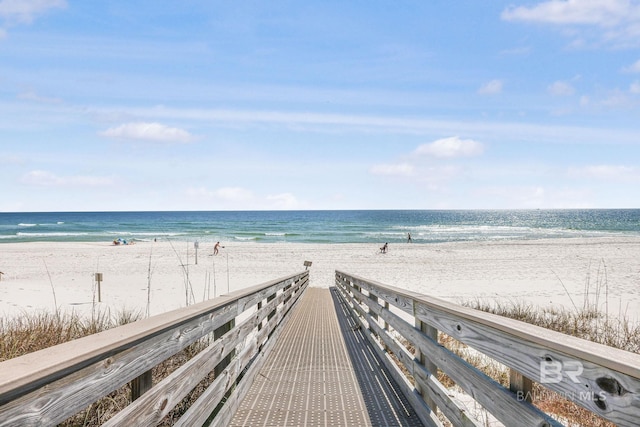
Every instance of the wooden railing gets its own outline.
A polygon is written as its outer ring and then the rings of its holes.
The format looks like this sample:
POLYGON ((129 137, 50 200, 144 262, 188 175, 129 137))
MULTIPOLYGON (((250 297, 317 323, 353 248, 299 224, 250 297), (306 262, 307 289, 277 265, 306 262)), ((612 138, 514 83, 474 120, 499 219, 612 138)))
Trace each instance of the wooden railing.
POLYGON ((441 425, 436 416, 436 408, 455 426, 479 426, 486 425, 473 418, 466 406, 436 379, 438 370, 445 374, 486 411, 507 426, 558 426, 563 425, 530 403, 534 382, 621 426, 640 426, 640 355, 583 340, 518 321, 460 306, 438 299, 336 271, 336 285, 364 332, 399 384, 403 384, 406 394, 426 425, 441 425), (447 335, 507 367, 510 371, 510 387, 504 387, 438 342, 439 332, 447 335))
POLYGON ((175 425, 189 426, 206 424, 226 426, 280 331, 279 327, 309 283, 306 271, 257 286, 69 342, 0 363, 0 426, 55 425, 80 412, 93 403, 130 382, 132 402, 103 425, 156 425, 206 377, 213 378, 211 383, 189 407, 175 425), (204 343, 205 348, 155 385, 151 383, 151 371, 156 366, 196 342, 204 343))

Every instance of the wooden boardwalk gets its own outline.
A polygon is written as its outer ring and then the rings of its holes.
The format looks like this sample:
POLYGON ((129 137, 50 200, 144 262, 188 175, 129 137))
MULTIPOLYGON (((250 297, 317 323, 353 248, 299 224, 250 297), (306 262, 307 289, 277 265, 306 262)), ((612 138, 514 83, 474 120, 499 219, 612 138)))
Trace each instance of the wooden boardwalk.
POLYGON ((439 299, 337 271, 334 289, 309 288, 309 273, 305 270, 285 277, 5 361, 0 364, 0 427, 56 425, 76 416, 105 426, 160 425, 169 417, 179 426, 407 426, 442 426, 444 417, 454 426, 485 426, 489 415, 507 426, 562 426, 556 418, 564 415, 544 412, 528 400, 552 391, 588 411, 580 420, 597 415, 622 427, 637 427, 640 416, 640 355, 573 337, 514 320, 460 306, 439 299), (509 385, 499 383, 435 339, 448 336, 508 369, 509 385), (171 357, 196 347, 201 350, 156 383, 152 371, 171 357), (101 410, 103 399, 130 391, 130 396, 115 414, 101 410), (438 381, 437 371, 447 375, 466 396, 464 401, 438 381), (186 409, 177 407, 194 390, 198 396, 186 409))
POLYGON ((380 363, 359 329, 350 318, 335 290, 308 288, 295 308, 276 344, 231 422, 231 427, 252 426, 422 426, 420 421, 396 385, 392 383, 384 365, 380 363))

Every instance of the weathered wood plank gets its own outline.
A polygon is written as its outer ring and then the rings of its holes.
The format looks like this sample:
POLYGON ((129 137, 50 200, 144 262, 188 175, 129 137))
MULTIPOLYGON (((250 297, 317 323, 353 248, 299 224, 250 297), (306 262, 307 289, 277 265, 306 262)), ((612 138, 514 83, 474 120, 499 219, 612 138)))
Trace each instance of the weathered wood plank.
POLYGON ((131 402, 136 400, 145 393, 151 389, 153 385, 152 370, 150 370, 145 372, 141 375, 135 378, 130 382, 131 392, 131 402))
POLYGON ((247 332, 246 328, 240 327, 216 341, 206 349, 202 351, 171 374, 138 400, 122 410, 108 421, 103 426, 146 425, 155 425, 179 403, 192 389, 196 384, 210 372, 229 354, 240 344, 243 338, 242 334, 247 332))
MULTIPOLYGON (((418 320, 444 332, 506 365, 519 375, 524 375, 517 397, 522 400, 527 400, 527 392, 531 386, 527 377, 536 381, 605 418, 624 426, 634 426, 640 418, 640 355, 623 351, 562 334, 518 321, 456 305, 448 302, 356 277, 336 271, 336 284, 343 286, 358 300, 375 307, 380 305, 373 301, 367 302, 356 289, 362 289, 413 316, 418 320)), ((398 326, 388 321, 397 331, 398 326)), ((476 386, 475 380, 470 385, 476 386)))
MULTIPOLYGON (((380 316, 387 320, 392 327, 432 360, 436 366, 443 366, 442 370, 497 418, 507 425, 549 426, 558 424, 544 413, 523 401, 518 401, 515 396, 499 384, 439 344, 432 337, 410 325, 396 315, 385 310, 375 308, 380 316)), ((412 355, 391 336, 382 336, 386 345, 414 378, 417 384, 416 388, 423 391, 423 398, 427 397, 440 408, 448 419, 456 425, 482 426, 477 420, 470 418, 464 406, 452 399, 439 382, 434 377, 435 370, 431 371, 412 355)), ((362 316, 366 313, 356 308, 362 316)), ((361 297, 367 302, 367 297, 361 297)))
POLYGON ((30 425, 57 424, 100 398, 117 389, 185 348, 200 338, 234 317, 233 309, 229 311, 228 306, 222 308, 220 312, 199 317, 173 330, 166 331, 125 351, 117 353, 80 370, 69 374, 33 392, 0 406, 0 425, 30 425))
POLYGON ((532 380, 526 377, 519 372, 512 368, 509 368, 509 390, 513 393, 530 403, 532 402, 533 384, 532 380))
POLYGON ((197 317, 206 315, 232 304, 238 311, 238 300, 257 292, 263 292, 263 288, 283 288, 283 280, 288 283, 292 280, 297 280, 309 272, 303 272, 289 277, 272 281, 197 304, 165 313, 115 328, 2 362, 0 373, 0 405, 41 386, 118 352, 131 347, 144 339, 172 328, 197 317))
MULTIPOLYGON (((255 336, 246 344, 247 337, 256 329, 258 324, 267 316, 268 312, 286 297, 289 293, 281 295, 253 316, 224 335, 179 368, 158 384, 149 392, 110 419, 104 426, 129 425, 156 425, 167 414, 208 374, 226 357, 238 346, 244 342, 247 347, 254 349, 253 353, 247 353, 243 350, 244 357, 253 357, 257 351, 258 341, 265 337, 264 328, 261 334, 255 336)), ((267 333, 271 329, 276 327, 277 323, 268 326, 267 333)), ((227 389, 223 389, 223 396, 227 389)))
MULTIPOLYGON (((354 287, 358 287, 364 289, 388 303, 411 315, 414 315, 413 304, 413 299, 409 292, 395 292, 395 289, 381 284, 354 276, 343 274, 345 273, 336 272, 336 274, 340 274, 342 282, 354 287)), ((415 294, 417 297, 419 294, 415 294)))
POLYGON ((261 300, 270 295, 281 293, 282 297, 274 300, 274 306, 266 306, 256 314, 256 318, 265 318, 287 295, 281 291, 286 287, 298 295, 308 285, 308 272, 303 272, 230 294, 226 296, 110 330, 105 332, 4 362, 0 366, 0 425, 50 425, 57 424, 105 395, 149 371, 153 367, 197 340, 211 333, 221 325, 233 320, 240 311, 238 299, 245 308, 251 308, 248 302, 261 300))
POLYGON ((283 290, 299 280, 308 280, 308 276, 302 279, 302 274, 294 277, 290 277, 282 281, 278 281, 275 285, 242 297, 238 299, 238 314, 243 313, 249 307, 255 306, 260 301, 266 298, 271 294, 275 294, 279 291, 283 291, 283 290))
MULTIPOLYGON (((423 423, 428 426, 442 426, 441 422, 437 419, 436 413, 428 407, 420 394, 412 387, 393 361, 389 359, 388 353, 384 351, 371 333, 364 333, 365 338, 370 342, 373 349, 377 354, 380 360, 384 363, 394 380, 399 386, 411 405, 416 411, 416 413, 423 423)), ((348 306, 355 308, 361 315, 351 317, 360 325, 362 331, 366 331, 366 329, 363 317, 367 315, 362 307, 354 303, 353 297, 340 292, 340 295, 348 306)), ((376 324, 373 328, 380 328, 376 324)))
POLYGON ((432 308, 418 308, 418 316, 426 321, 437 324, 439 329, 468 345, 513 369, 595 413, 622 426, 635 426, 640 418, 640 380, 589 361, 565 354, 549 347, 538 344, 468 320, 464 320, 432 308))
POLYGON ((382 284, 337 271, 336 273, 352 281, 368 291, 411 315, 415 315, 416 306, 410 301, 418 301, 427 310, 433 308, 449 313, 455 317, 470 320, 489 327, 530 341, 553 349, 562 353, 600 365, 606 366, 611 369, 635 378, 640 378, 640 355, 589 341, 557 332, 534 325, 466 307, 460 306, 444 300, 382 284))
MULTIPOLYGON (((257 354, 251 361, 251 365, 243 374, 242 380, 236 387, 235 391, 224 404, 220 411, 213 420, 211 426, 227 426, 236 411, 240 402, 245 395, 264 362, 273 348, 278 337, 282 331, 285 323, 289 318, 288 314, 299 301, 302 294, 299 287, 292 295, 291 299, 286 302, 286 308, 278 312, 260 331, 255 343, 264 343, 257 354)), ((202 425, 209 419, 211 412, 214 408, 213 402, 219 402, 217 388, 212 384, 188 410, 177 423, 175 427, 182 426, 202 425)), ((305 288, 308 283, 303 283, 305 288)))
MULTIPOLYGON (((244 372, 242 381, 236 386, 236 391, 225 403, 211 424, 211 427, 219 426, 224 427, 228 426, 247 392, 250 388, 256 375, 259 373, 271 351, 274 347, 275 343, 284 327, 278 327, 269 334, 270 338, 264 346, 262 351, 253 359, 251 364, 248 369, 244 372)), ((193 425, 199 425, 203 417, 193 418, 190 413, 192 409, 196 409, 193 404, 189 409, 188 413, 184 415, 175 427, 187 427, 193 425)), ((204 421, 208 420, 204 417, 204 421)))
POLYGON ((213 310, 199 310, 195 308, 190 308, 167 313, 122 326, 65 343, 2 362, 0 373, 0 405, 20 395, 90 364, 131 347, 142 341, 147 337, 152 337, 187 322, 196 317, 206 316, 216 310, 222 310, 229 311, 234 302, 226 300, 215 303, 213 310))
MULTIPOLYGON (((420 346, 415 346, 415 357, 426 369, 432 376, 437 376, 437 367, 423 351, 422 353, 420 346)), ((415 320, 415 327, 434 341, 437 342, 438 338, 438 330, 419 320, 415 320)), ((432 399, 428 399, 424 394, 426 404, 433 410, 436 410, 436 404, 432 399)), ((421 392, 421 385, 416 383, 416 388, 421 392)), ((389 304, 386 301, 385 304, 389 304)))
MULTIPOLYGON (((440 345, 431 337, 417 329, 390 311, 375 308, 380 316, 387 320, 394 329, 426 355, 444 372, 466 392, 476 400, 498 419, 507 425, 521 424, 526 425, 559 425, 546 414, 528 403, 523 399, 519 400, 516 396, 489 377, 444 347, 440 345)), ((396 347, 394 353, 417 380, 434 372, 422 367, 413 357, 390 336, 385 344, 392 348, 396 347)), ((371 301, 363 297, 364 302, 371 301)), ((453 413, 454 417, 458 417, 457 413, 453 413)), ((435 389, 432 393, 438 393, 435 389)))

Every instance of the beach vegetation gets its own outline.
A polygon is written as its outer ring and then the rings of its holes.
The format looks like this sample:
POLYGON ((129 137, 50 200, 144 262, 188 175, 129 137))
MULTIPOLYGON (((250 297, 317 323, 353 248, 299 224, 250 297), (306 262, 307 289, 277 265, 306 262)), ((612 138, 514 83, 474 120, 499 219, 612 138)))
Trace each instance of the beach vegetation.
MULTIPOLYGON (((139 320, 143 317, 142 313, 126 310, 113 312, 107 309, 103 311, 96 310, 87 318, 77 313, 49 312, 30 313, 10 318, 0 318, 0 362, 119 326, 139 320)), ((130 385, 128 384, 93 403, 84 410, 59 425, 64 426, 84 426, 88 427, 101 425, 124 408, 130 403, 131 391, 130 385)), ((206 336, 153 368, 152 376, 155 385, 202 350, 210 343, 206 336)), ((159 426, 170 426, 181 416, 214 379, 211 373, 163 419, 159 426)))
MULTIPOLYGON (((576 303, 579 299, 575 295, 571 295, 558 275, 558 280, 571 302, 571 308, 561 306, 547 307, 540 307, 524 301, 510 301, 473 299, 459 302, 461 305, 528 323, 544 328, 597 343, 635 353, 640 353, 640 323, 629 318, 624 310, 620 308, 615 316, 610 310, 609 301, 609 288, 606 262, 600 259, 597 263, 589 262, 582 297, 582 304, 576 303)), ((568 399, 534 382, 531 394, 533 404, 545 412, 551 414, 567 426, 610 427, 615 425, 568 399)), ((504 386, 509 388, 509 368, 474 350, 445 334, 439 333, 439 342, 504 386)), ((445 375, 439 372, 439 378, 446 387, 455 388, 455 384, 445 375)))
MULTIPOLYGON (((529 323, 540 327, 628 351, 640 353, 640 324, 630 320, 621 309, 615 317, 610 313, 606 265, 602 260, 595 268, 595 274, 590 274, 586 277, 582 304, 577 303, 579 299, 570 295, 571 306, 540 307, 526 301, 473 299, 459 302, 464 306, 529 323)), ((148 299, 146 314, 128 310, 114 311, 97 309, 95 305, 88 318, 74 312, 66 313, 61 311, 29 313, 9 318, 0 318, 0 362, 129 323, 134 322, 149 314, 148 299)), ((558 394, 534 382, 531 395, 533 404, 555 417, 568 426, 609 427, 614 425, 558 394)), ((93 426, 102 424, 129 404, 131 395, 130 385, 128 384, 93 403, 61 425, 66 426, 93 426)), ((440 343, 505 387, 509 388, 509 368, 440 331, 437 338, 440 343)), ((153 384, 157 384, 193 357, 209 344, 209 338, 205 338, 190 345, 180 352, 152 369, 153 384)), ((171 426, 189 407, 214 379, 212 372, 162 420, 161 426, 171 426)), ((438 372, 438 380, 453 393, 459 394, 462 400, 464 394, 451 379, 442 372, 438 372)), ((486 420, 486 425, 495 425, 489 414, 479 406, 470 408, 479 420, 486 420)), ((185 293, 188 303, 191 289, 185 264, 181 263, 185 278, 185 293)), ((147 283, 149 292, 153 268, 151 252, 149 256, 147 283)), ((412 352, 411 344, 405 341, 404 345, 412 352)), ((50 279, 52 291, 55 299, 55 289, 50 279)), ((475 401, 468 399, 469 404, 474 405, 475 401)))
POLYGON ((73 312, 65 313, 58 310, 54 312, 45 311, 26 314, 9 318, 0 318, 0 362, 26 354, 99 332, 137 320, 140 316, 137 312, 123 310, 114 312, 110 310, 96 311, 88 318, 73 312))
MULTIPOLYGON (((485 301, 476 299, 462 302, 465 306, 502 316, 522 321, 551 330, 631 352, 640 352, 640 324, 633 322, 624 315, 612 316, 596 309, 597 305, 591 302, 587 302, 577 309, 550 307, 539 307, 529 303, 520 301, 485 301)), ((558 419, 567 426, 605 427, 613 427, 614 424, 603 419, 597 415, 560 395, 534 382, 531 395, 533 404, 558 419)), ((443 345, 505 387, 509 388, 509 368, 465 345, 452 337, 443 333, 439 333, 439 342, 443 345)), ((440 371, 438 378, 446 387, 456 390, 456 384, 440 371)), ((479 418, 483 418, 481 410, 476 408, 479 418)))
MULTIPOLYGON (((640 353, 640 323, 629 319, 622 311, 614 317, 607 311, 597 310, 603 304, 600 293, 607 290, 605 275, 598 273, 598 278, 595 286, 588 283, 585 287, 585 302, 581 305, 572 304, 572 308, 560 307, 540 307, 525 301, 510 301, 473 299, 460 301, 461 305, 486 312, 532 324, 547 329, 634 353, 640 353)), ((569 427, 615 427, 615 424, 608 421, 559 394, 546 388, 540 384, 533 382, 533 388, 529 395, 534 405, 569 427)), ((509 389, 510 371, 508 367, 444 333, 438 332, 438 342, 503 386, 509 389)), ((488 426, 502 425, 471 398, 466 398, 464 393, 450 377, 438 370, 437 377, 441 383, 467 405, 474 417, 488 426)), ((397 337, 409 351, 415 354, 415 347, 399 335, 397 337)), ((411 375, 393 355, 392 357, 409 380, 413 381, 411 375)), ((440 412, 438 416, 445 426, 451 425, 440 412)))

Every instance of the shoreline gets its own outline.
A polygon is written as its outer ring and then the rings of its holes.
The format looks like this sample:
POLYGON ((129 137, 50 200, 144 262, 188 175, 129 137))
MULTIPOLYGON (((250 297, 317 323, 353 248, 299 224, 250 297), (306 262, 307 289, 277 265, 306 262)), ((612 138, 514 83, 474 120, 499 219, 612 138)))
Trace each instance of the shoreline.
POLYGON ((26 313, 54 311, 54 296, 60 311, 87 315, 94 309, 111 311, 132 310, 145 314, 150 295, 149 313, 153 315, 186 306, 188 294, 190 303, 275 279, 304 270, 304 261, 310 261, 310 287, 332 287, 336 269, 382 283, 459 303, 468 300, 525 302, 541 307, 583 308, 585 298, 603 312, 637 322, 640 318, 640 237, 604 237, 428 243, 393 243, 386 254, 379 253, 379 244, 353 243, 281 243, 221 242, 224 247, 217 256, 213 256, 213 243, 199 244, 197 266, 193 242, 137 242, 133 245, 114 245, 110 242, 28 242, 0 244, 0 315, 7 319, 26 313), (102 302, 98 302, 94 274, 103 273, 101 287, 102 302))

